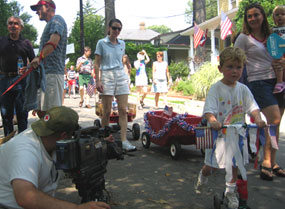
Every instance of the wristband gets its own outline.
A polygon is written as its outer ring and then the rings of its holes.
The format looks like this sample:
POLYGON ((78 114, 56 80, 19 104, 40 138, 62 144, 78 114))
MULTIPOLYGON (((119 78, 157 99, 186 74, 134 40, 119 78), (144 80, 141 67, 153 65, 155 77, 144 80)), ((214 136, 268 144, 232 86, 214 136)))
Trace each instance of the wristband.
POLYGON ((43 48, 48 45, 51 45, 55 51, 56 47, 56 44, 55 44, 52 42, 47 42, 44 46, 43 48))

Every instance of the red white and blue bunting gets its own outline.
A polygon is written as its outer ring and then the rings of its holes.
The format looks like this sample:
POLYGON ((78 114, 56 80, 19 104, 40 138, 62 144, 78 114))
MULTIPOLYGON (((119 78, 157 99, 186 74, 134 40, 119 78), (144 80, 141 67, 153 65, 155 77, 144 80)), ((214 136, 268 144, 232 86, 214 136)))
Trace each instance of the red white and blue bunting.
POLYGON ((162 129, 157 132, 154 131, 151 127, 149 123, 149 118, 150 116, 154 116, 156 114, 152 111, 148 111, 150 112, 145 113, 144 118, 145 124, 145 128, 147 132, 153 139, 157 139, 161 138, 165 135, 170 131, 172 125, 176 123, 179 127, 188 132, 193 131, 194 131, 194 127, 190 125, 184 120, 188 115, 187 113, 183 114, 178 114, 175 116, 169 119, 162 129))

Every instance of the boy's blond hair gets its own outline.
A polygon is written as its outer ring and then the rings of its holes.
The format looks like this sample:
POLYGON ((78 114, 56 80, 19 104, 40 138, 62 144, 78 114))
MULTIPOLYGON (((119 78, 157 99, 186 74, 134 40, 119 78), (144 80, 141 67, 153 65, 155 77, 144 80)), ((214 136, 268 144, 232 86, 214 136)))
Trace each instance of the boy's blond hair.
POLYGON ((280 10, 284 12, 285 10, 285 5, 280 5, 276 6, 273 10, 272 14, 274 17, 275 12, 278 10, 280 10))
POLYGON ((236 47, 226 47, 221 53, 219 57, 220 59, 220 66, 222 67, 225 62, 229 60, 236 61, 243 63, 245 63, 246 59, 246 56, 244 50, 241 49, 236 47))

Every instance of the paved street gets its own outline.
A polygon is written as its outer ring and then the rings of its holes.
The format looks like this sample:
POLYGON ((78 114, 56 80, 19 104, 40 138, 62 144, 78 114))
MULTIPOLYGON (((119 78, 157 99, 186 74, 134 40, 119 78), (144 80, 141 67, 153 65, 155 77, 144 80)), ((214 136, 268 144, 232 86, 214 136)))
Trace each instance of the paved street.
MULTIPOLYGON (((107 167, 106 182, 106 187, 111 195, 111 206, 115 209, 184 209, 208 209, 213 208, 213 195, 197 196, 193 190, 193 185, 199 171, 203 164, 203 158, 201 152, 196 149, 194 145, 182 146, 183 150, 182 156, 179 160, 175 161, 171 159, 168 148, 159 146, 152 144, 149 149, 143 148, 140 140, 133 142, 131 133, 128 135, 131 142, 137 146, 138 150, 133 152, 122 161, 110 160, 107 167)), ((253 209, 284 209, 285 178, 275 177, 273 182, 266 182, 259 179, 259 171, 253 168, 253 161, 247 167, 248 172, 249 198, 248 204, 253 209)), ((83 127, 91 126, 96 117, 94 97, 92 100, 92 109, 82 108, 78 108, 79 98, 78 94, 76 99, 65 98, 65 105, 75 109, 80 114, 80 125, 83 127)), ((80 198, 70 179, 61 179, 59 188, 56 194, 58 198, 78 203, 80 202, 80 198)), ((172 104, 175 112, 182 113, 186 111, 190 114, 200 115, 202 110, 203 102, 187 101, 186 106, 181 104, 172 104)), ((224 187, 224 171, 219 171, 209 178, 209 186, 215 191, 221 194, 224 187)), ((142 132, 144 128, 143 113, 152 109, 154 105, 154 101, 149 95, 146 104, 146 109, 137 111, 137 116, 134 122, 139 123, 142 132)), ((282 136, 280 140, 280 149, 278 153, 278 161, 281 167, 285 167, 285 135, 282 131, 282 136)), ((169 101, 178 101, 178 98, 170 98, 169 101)), ((136 97, 130 96, 130 102, 134 101, 136 97)), ((283 118, 281 130, 285 131, 283 118)), ((30 121, 31 122, 37 119, 31 116, 30 121)))

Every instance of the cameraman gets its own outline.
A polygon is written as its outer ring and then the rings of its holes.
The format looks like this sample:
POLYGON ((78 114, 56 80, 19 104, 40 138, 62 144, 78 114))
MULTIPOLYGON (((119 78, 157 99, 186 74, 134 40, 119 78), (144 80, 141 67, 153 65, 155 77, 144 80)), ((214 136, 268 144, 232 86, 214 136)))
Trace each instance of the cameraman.
POLYGON ((61 208, 68 209, 74 208, 83 209, 108 209, 111 207, 107 204, 102 202, 89 202, 84 204, 78 205, 57 199, 53 197, 59 181, 58 172, 55 168, 55 155, 56 141, 72 137, 72 134, 78 126, 78 115, 73 109, 62 106, 49 109, 45 116, 38 121, 34 122, 31 127, 13 138, 11 140, 0 146, 0 209, 13 208, 38 209, 48 209, 52 208, 61 209, 61 208))

